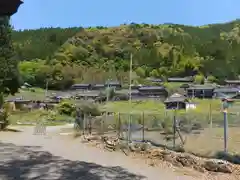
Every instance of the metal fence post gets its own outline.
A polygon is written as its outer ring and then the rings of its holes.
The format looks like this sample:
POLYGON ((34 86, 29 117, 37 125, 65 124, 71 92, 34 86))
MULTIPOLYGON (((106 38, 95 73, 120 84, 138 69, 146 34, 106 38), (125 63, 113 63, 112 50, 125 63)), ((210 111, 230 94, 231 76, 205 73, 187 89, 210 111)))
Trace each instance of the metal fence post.
POLYGON ((117 131, 118 129, 118 138, 120 138, 121 134, 121 126, 120 113, 118 111, 117 115, 118 127, 117 131))
POLYGON ((227 112, 225 111, 223 112, 224 118, 224 152, 227 152, 227 147, 228 133, 228 125, 227 112))
POLYGON ((90 116, 89 115, 88 122, 89 133, 91 136, 92 132, 92 117, 90 116))
POLYGON ((173 147, 175 150, 176 144, 176 109, 174 110, 173 123, 173 147))
POLYGON ((145 139, 145 122, 144 111, 142 114, 142 124, 143 122, 142 126, 143 124, 142 131, 142 140, 144 143, 145 139))
POLYGON ((129 116, 128 129, 128 142, 132 141, 131 140, 131 127, 132 119, 132 115, 130 112, 129 116))
POLYGON ((212 118, 212 100, 210 100, 209 112, 210 126, 211 130, 213 125, 212 118))
POLYGON ((86 123, 86 116, 84 112, 83 123, 83 135, 85 135, 85 131, 86 123))

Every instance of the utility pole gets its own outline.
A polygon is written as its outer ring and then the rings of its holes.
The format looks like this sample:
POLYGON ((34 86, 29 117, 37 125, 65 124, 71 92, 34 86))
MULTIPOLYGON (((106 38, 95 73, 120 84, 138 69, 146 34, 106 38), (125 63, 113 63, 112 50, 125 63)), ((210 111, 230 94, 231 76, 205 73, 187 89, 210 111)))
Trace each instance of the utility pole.
POLYGON ((130 64, 129 79, 129 103, 130 111, 128 125, 128 142, 130 142, 131 138, 131 127, 132 111, 132 98, 131 93, 132 89, 131 84, 132 86, 132 54, 131 52, 130 59, 130 64))
POLYGON ((48 89, 48 79, 46 79, 46 84, 45 95, 45 99, 47 99, 48 89))
MULTIPOLYGON (((107 87, 105 91, 106 95, 106 105, 108 103, 109 99, 110 86, 109 82, 110 80, 108 77, 107 82, 107 87)), ((105 121, 103 118, 101 122, 103 123, 101 123, 102 129, 102 134, 104 134, 104 124, 107 120, 108 116, 108 109, 106 109, 105 116, 105 121)))

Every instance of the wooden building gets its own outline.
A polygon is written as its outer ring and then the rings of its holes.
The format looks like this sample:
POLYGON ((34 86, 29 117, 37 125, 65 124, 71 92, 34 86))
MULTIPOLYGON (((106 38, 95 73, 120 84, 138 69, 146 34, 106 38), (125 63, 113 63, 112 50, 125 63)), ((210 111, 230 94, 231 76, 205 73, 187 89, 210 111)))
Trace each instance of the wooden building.
POLYGON ((91 84, 75 84, 71 86, 71 90, 90 90, 91 88, 91 84))
POLYGON ((91 87, 92 90, 104 90, 106 88, 105 85, 106 84, 93 84, 91 87))
POLYGON ((171 77, 167 79, 168 82, 172 82, 185 83, 192 83, 194 79, 192 78, 194 77, 171 77))
POLYGON ((196 86, 193 86, 186 89, 187 93, 186 91, 187 97, 192 98, 213 98, 214 94, 214 90, 215 88, 211 86, 200 85, 196 86))
POLYGON ((237 95, 240 93, 240 89, 232 87, 225 87, 223 88, 218 88, 214 89, 214 97, 216 98, 220 98, 224 97, 229 96, 229 97, 237 95))
POLYGON ((235 87, 240 86, 240 80, 226 80, 224 81, 225 85, 230 86, 234 86, 235 87))
POLYGON ((175 93, 177 94, 174 94, 166 99, 164 102, 166 109, 186 109, 187 107, 187 103, 189 102, 187 98, 185 96, 175 93))
POLYGON ((164 88, 166 87, 160 86, 147 86, 145 87, 140 87, 138 90, 138 94, 141 96, 158 96, 167 97, 168 95, 168 93, 166 89, 164 88))
POLYGON ((110 87, 114 88, 118 90, 122 89, 122 86, 120 82, 116 81, 110 81, 105 83, 105 87, 110 87))

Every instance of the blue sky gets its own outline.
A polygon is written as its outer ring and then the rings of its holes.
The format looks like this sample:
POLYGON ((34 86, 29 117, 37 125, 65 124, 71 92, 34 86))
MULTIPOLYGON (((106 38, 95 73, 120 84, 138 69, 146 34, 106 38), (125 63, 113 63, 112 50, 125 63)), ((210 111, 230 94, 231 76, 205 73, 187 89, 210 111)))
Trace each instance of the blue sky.
POLYGON ((140 23, 149 23, 153 24, 170 23, 174 23, 192 25, 200 25, 212 23, 216 23, 229 21, 240 18, 240 0, 24 0, 24 4, 20 8, 17 14, 12 17, 12 23, 15 29, 34 29, 42 27, 64 27, 81 26, 85 27, 90 26, 115 26, 120 24, 133 22, 140 23))

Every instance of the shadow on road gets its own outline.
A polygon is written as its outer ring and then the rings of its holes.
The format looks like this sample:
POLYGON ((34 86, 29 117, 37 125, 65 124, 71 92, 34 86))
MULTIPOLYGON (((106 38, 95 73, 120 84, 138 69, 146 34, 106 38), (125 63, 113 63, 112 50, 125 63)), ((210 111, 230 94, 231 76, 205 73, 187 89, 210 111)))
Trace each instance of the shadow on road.
POLYGON ((45 151, 40 151, 40 147, 20 146, 8 143, 0 143, 0 180, 45 180, 49 179, 54 180, 58 179, 61 180, 141 180, 146 178, 139 175, 133 174, 120 167, 104 167, 98 164, 90 163, 79 161, 71 161, 58 156, 54 156, 50 153, 45 151))

